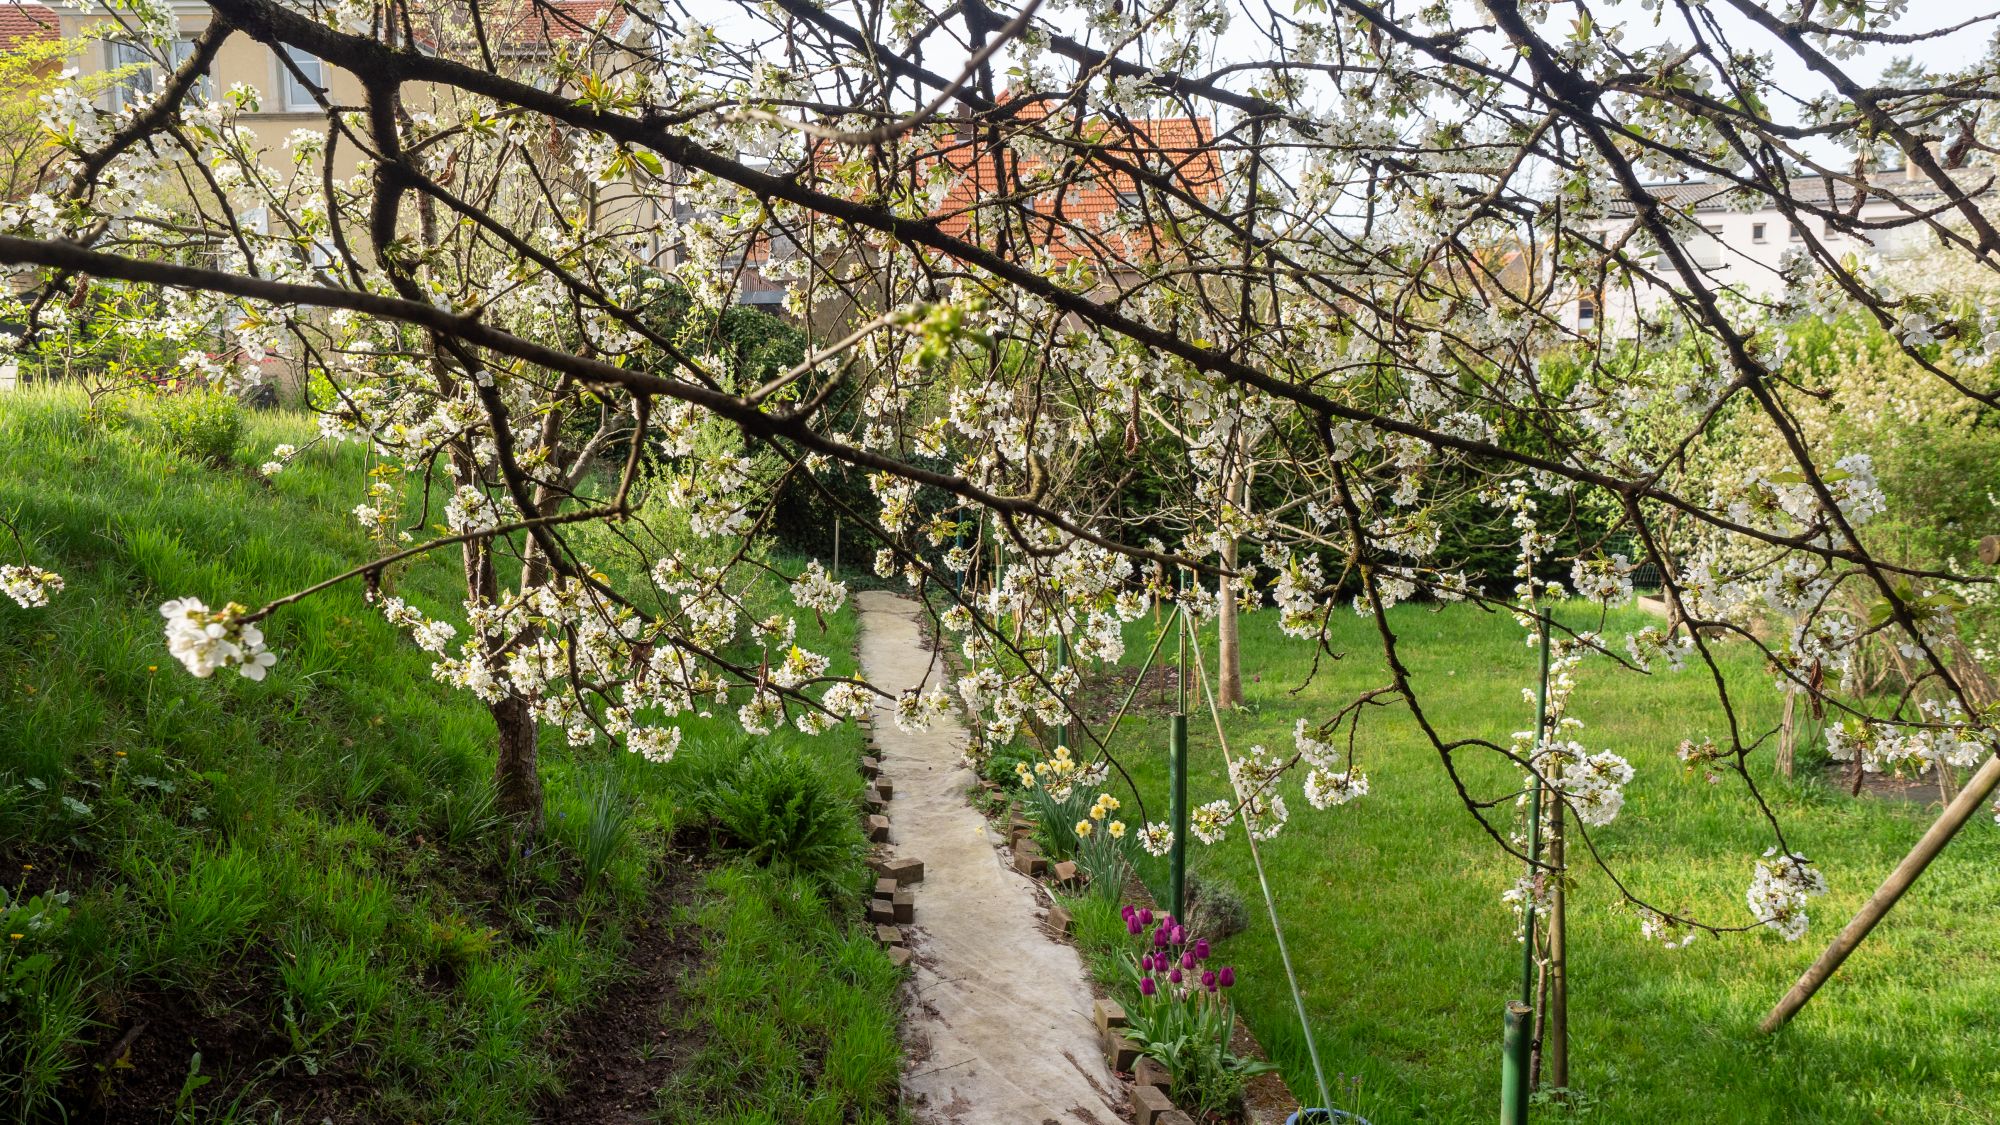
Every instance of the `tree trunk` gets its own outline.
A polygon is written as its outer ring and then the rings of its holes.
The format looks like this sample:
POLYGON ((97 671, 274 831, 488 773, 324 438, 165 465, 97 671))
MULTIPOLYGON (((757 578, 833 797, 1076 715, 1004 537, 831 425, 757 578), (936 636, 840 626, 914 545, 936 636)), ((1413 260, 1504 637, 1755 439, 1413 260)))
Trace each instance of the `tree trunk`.
MULTIPOLYGON (((537 725, 527 699, 511 695, 488 706, 496 727, 496 761, 494 777, 496 809, 510 825, 509 850, 534 841, 543 826, 543 799, 537 759, 537 725)), ((488 604, 497 600, 498 586, 488 542, 474 539, 463 544, 462 555, 468 593, 472 599, 488 604)))
POLYGON ((528 701, 514 694, 489 705, 498 733, 494 779, 497 811, 507 820, 510 831, 510 847, 523 846, 533 842, 539 835, 543 825, 543 797, 537 759, 537 726, 528 701))

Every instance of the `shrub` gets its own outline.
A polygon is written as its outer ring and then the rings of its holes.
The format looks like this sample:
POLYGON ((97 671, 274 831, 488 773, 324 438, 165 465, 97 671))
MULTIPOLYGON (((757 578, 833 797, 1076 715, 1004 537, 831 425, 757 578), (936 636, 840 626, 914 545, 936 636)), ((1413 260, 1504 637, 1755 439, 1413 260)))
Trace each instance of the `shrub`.
POLYGON ((992 749, 980 766, 980 774, 986 780, 1005 787, 1018 785, 1016 765, 1024 764, 1031 768, 1037 756, 1033 750, 1019 745, 1008 745, 992 749))
POLYGON ((169 447, 191 458, 215 465, 225 464, 233 454, 244 426, 242 406, 234 395, 222 389, 194 387, 156 396, 151 409, 152 418, 161 429, 169 447))
POLYGON ((856 866, 866 847, 853 803, 843 798, 833 780, 809 756, 790 746, 762 744, 749 752, 706 796, 707 809, 729 845, 739 849, 760 864, 793 870, 827 884, 841 884, 856 866))
POLYGON ((1187 917, 1186 926, 1192 932, 1214 943, 1247 929, 1249 911, 1244 901, 1231 885, 1211 876, 1203 876, 1191 871, 1186 874, 1187 917))

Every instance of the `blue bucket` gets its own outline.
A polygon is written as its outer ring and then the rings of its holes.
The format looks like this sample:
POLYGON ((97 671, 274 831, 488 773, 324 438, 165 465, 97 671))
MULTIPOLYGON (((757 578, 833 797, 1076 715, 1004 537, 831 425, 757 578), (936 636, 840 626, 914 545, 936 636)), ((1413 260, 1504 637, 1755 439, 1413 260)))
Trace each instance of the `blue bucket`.
POLYGON ((1289 1115, 1284 1125, 1331 1125, 1342 1122, 1352 1123, 1352 1125, 1370 1125, 1365 1119, 1344 1110, 1320 1108, 1303 1108, 1289 1115))

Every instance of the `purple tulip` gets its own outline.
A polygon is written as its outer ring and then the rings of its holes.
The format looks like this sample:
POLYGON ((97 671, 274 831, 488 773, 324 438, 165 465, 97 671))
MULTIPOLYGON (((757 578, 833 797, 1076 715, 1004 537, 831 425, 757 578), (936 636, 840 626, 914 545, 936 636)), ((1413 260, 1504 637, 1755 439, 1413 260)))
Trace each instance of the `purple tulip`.
POLYGON ((1186 943, 1186 931, 1184 927, 1177 924, 1172 929, 1171 942, 1176 945, 1180 945, 1186 943))
POLYGON ((1205 970, 1201 975, 1201 984, 1208 992, 1215 992, 1217 988, 1217 973, 1213 970, 1205 970))
POLYGON ((1180 984, 1183 978, 1183 974, 1179 968, 1174 968, 1169 971, 1168 977, 1170 981, 1175 984, 1180 984))
POLYGON ((1211 948, 1207 939, 1198 939, 1194 946, 1194 952, 1197 960, 1206 960, 1210 955, 1211 948))
POLYGON ((1193 951, 1189 950, 1183 952, 1181 956, 1181 968, 1192 969, 1195 965, 1197 960, 1194 955, 1193 951))
POLYGON ((1218 982, 1221 987, 1226 989, 1233 986, 1235 982, 1235 974, 1233 966, 1224 966, 1219 972, 1218 982))
POLYGON ((1154 971, 1157 966, 1154 958, 1151 953, 1142 954, 1141 963, 1142 972, 1149 973, 1154 971))
POLYGON ((1127 918, 1126 925, 1129 934, 1136 936, 1140 934, 1143 928, 1136 916, 1127 918))
POLYGON ((1164 948, 1168 943, 1169 939, 1169 935, 1166 929, 1163 927, 1154 931, 1153 938, 1153 943, 1155 947, 1164 948))
POLYGON ((1153 922, 1153 915, 1150 908, 1143 908, 1138 911, 1140 921, 1143 926, 1150 926, 1153 922))
POLYGON ((1139 990, 1142 996, 1150 997, 1156 994, 1157 986, 1153 978, 1149 976, 1144 976, 1139 983, 1139 990))
POLYGON ((1137 912, 1136 908, 1128 903, 1121 908, 1121 917, 1127 920, 1133 919, 1137 912))

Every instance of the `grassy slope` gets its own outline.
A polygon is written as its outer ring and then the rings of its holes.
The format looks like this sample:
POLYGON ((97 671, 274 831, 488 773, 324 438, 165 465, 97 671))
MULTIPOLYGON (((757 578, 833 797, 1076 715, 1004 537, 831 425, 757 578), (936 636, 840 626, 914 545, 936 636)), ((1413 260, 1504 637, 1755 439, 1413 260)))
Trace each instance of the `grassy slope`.
MULTIPOLYGON (((1571 912, 1572 1078, 1589 1121, 1992 1122, 2000 1070, 2000 975, 1992 970, 2000 835, 1983 816, 1960 837, 1867 945, 1785 1033, 1765 1039, 1753 1025, 1921 833, 1930 815, 1915 807, 1847 799, 1816 780, 1790 784, 1759 775, 1795 846, 1823 865, 1833 892, 1813 904, 1814 930, 1796 945, 1762 933, 1703 940, 1674 953, 1643 942, 1599 871, 1583 871, 1571 912)), ((1293 791, 1291 826, 1262 849, 1330 1079, 1359 1075, 1373 1121, 1492 1121, 1497 1111, 1501 1006, 1518 988, 1520 957, 1511 914, 1497 898, 1517 873, 1461 807, 1404 708, 1372 711, 1358 745, 1373 795, 1348 807, 1317 814, 1293 791)), ((1684 780, 1671 752, 1682 737, 1723 730, 1712 686, 1697 670, 1644 677, 1586 664, 1572 712, 1588 724, 1583 741, 1628 755, 1637 770, 1622 817, 1596 835, 1601 849, 1639 894, 1733 924, 1749 921, 1742 898, 1755 856, 1769 844, 1739 784, 1684 780)), ((1409 605, 1393 615, 1427 712, 1449 737, 1478 734, 1500 742, 1533 722, 1521 688, 1532 685, 1534 656, 1511 621, 1459 606, 1442 612, 1409 605)), ((1224 720, 1232 748, 1259 742, 1288 752, 1296 718, 1322 719, 1357 691, 1387 683, 1372 623, 1346 614, 1335 623, 1337 660, 1294 697, 1312 655, 1263 612, 1246 621, 1243 664, 1250 710, 1224 720)), ((1237 830, 1226 845, 1195 851, 1195 865, 1224 875, 1250 902, 1252 927, 1223 950, 1248 970, 1238 1002, 1299 1093, 1314 1086, 1247 850, 1237 830)), ((1165 815, 1164 719, 1128 720, 1120 737, 1153 816, 1165 815)), ((1228 793, 1211 721, 1205 712, 1191 720, 1194 803, 1228 793)), ((1738 650, 1726 667, 1743 713, 1767 725, 1777 712, 1766 680, 1738 650)), ((1478 793, 1505 792, 1508 773, 1472 755, 1462 761, 1478 793)), ((1612 637, 1645 621, 1631 613, 1613 618, 1612 637)))
MULTIPOLYGON (((369 553, 350 516, 367 468, 358 450, 313 451, 269 485, 249 470, 273 444, 309 438, 309 419, 257 414, 229 470, 202 468, 135 436, 86 427, 76 399, 19 394, 0 402, 0 509, 24 531, 34 561, 64 573, 70 586, 48 609, 28 611, 0 598, 0 874, 16 894, 71 892, 68 917, 0 951, 0 1107, 12 1111, 55 1092, 75 1107, 101 1079, 89 1063, 139 1020, 148 1022, 105 1085, 112 1104, 183 1105, 188 1120, 221 1121, 240 1110, 315 1107, 310 1119, 522 1122, 559 1082, 562 1024, 614 985, 625 933, 653 921, 654 883, 689 857, 668 854, 679 807, 677 772, 604 750, 570 753, 557 738, 544 740, 551 846, 502 870, 489 810, 490 723, 476 701, 432 683, 427 656, 396 634, 350 585, 281 611, 266 629, 280 661, 266 682, 191 679, 166 653, 154 607, 171 596, 256 602, 345 569, 369 553), (580 895, 578 864, 593 792, 608 784, 632 813, 600 894, 580 895), (193 1083, 191 1036, 207 1051, 193 1083)), ((809 1002, 749 1012, 714 1040, 751 1037, 800 1049, 747 1077, 727 1053, 697 1052, 679 1081, 759 1105, 823 1104, 810 1120, 872 1119, 894 1096, 893 971, 802 883, 730 864, 688 892, 686 941, 706 947, 686 983, 690 1008, 659 1013, 664 1024, 682 1024, 702 1008, 706 982, 736 962, 841 962, 842 971, 798 992, 809 1002), (819 1081, 827 1042, 853 1050, 844 1086, 819 1081)), ((402 573, 397 590, 436 614, 453 608, 454 557, 402 573)), ((813 741, 813 752, 850 770, 859 735, 850 730, 813 741)), ((837 616, 825 645, 839 654, 851 648, 852 616, 837 616)))

